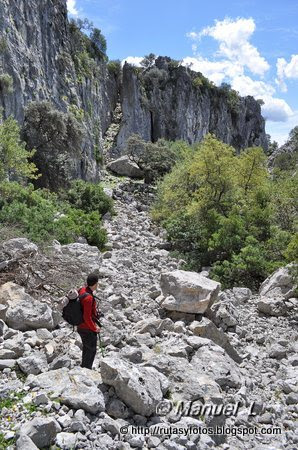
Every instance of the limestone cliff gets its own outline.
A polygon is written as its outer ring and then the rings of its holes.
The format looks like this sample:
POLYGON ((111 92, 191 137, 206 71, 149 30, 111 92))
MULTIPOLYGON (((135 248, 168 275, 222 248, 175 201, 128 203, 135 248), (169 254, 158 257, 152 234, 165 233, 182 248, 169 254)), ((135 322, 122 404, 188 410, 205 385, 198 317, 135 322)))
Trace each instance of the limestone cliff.
POLYGON ((125 63, 123 70, 122 97, 122 111, 123 115, 122 124, 118 137, 116 151, 120 153, 125 146, 126 141, 131 133, 138 133, 143 139, 155 142, 159 137, 171 140, 183 139, 191 143, 200 141, 206 133, 210 132, 215 134, 218 138, 239 150, 246 147, 257 145, 267 148, 267 142, 265 132, 265 122, 261 115, 260 104, 252 97, 244 97, 235 96, 235 91, 215 87, 205 77, 182 66, 178 66, 174 61, 166 57, 159 57, 155 62, 154 66, 141 71, 125 63))
POLYGON ((157 59, 153 67, 139 69, 125 64, 122 74, 110 69, 105 59, 88 55, 84 48, 74 51, 76 35, 72 30, 67 17, 66 0, 1 0, 0 5, 0 106, 3 110, 4 118, 12 115, 22 124, 24 120, 24 107, 33 101, 50 101, 56 109, 76 115, 85 131, 81 155, 69 155, 70 177, 96 180, 100 178, 100 167, 105 135, 117 115, 117 103, 121 97, 122 116, 120 128, 112 153, 119 156, 125 149, 127 138, 133 133, 137 133, 147 141, 155 141, 161 137, 172 140, 183 139, 191 143, 201 140, 206 133, 211 132, 223 141, 239 149, 253 145, 267 146, 263 120, 258 103, 251 97, 233 97, 233 92, 217 88, 205 78, 165 57, 157 59))
POLYGON ((82 154, 72 163, 73 169, 72 177, 78 177, 95 180, 98 176, 98 165, 96 161, 96 151, 100 153, 101 139, 111 122, 112 118, 112 113, 116 105, 118 92, 117 80, 114 75, 109 73, 105 62, 99 60, 95 61, 97 68, 88 74, 81 73, 75 65, 72 57, 71 46, 71 35, 67 17, 66 0, 1 0, 0 5, 0 74, 8 74, 13 79, 13 85, 11 90, 0 89, 0 105, 3 109, 4 117, 12 115, 22 124, 24 117, 24 108, 30 101, 50 100, 56 108, 65 112, 69 110, 80 113, 85 132, 82 154))

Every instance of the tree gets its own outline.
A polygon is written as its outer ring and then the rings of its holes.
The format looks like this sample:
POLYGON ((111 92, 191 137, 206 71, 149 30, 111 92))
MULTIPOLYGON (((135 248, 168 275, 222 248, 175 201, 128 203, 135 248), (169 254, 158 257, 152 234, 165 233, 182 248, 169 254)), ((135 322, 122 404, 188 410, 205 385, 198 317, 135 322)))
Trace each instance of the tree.
POLYGON ((155 181, 169 172, 179 157, 180 150, 179 145, 160 139, 156 143, 146 142, 138 135, 134 134, 128 138, 126 150, 130 159, 137 164, 144 173, 145 182, 149 184, 155 181))
POLYGON ((55 190, 63 186, 68 186, 70 180, 71 166, 71 158, 80 156, 83 133, 81 126, 71 113, 64 113, 55 109, 49 102, 31 102, 25 110, 24 137, 30 150, 35 148, 34 161, 42 174, 41 178, 35 183, 40 187, 46 187, 55 190))
POLYGON ((93 28, 90 35, 90 39, 92 43, 96 50, 98 50, 102 55, 106 55, 107 45, 106 39, 105 38, 102 34, 100 29, 96 28, 93 28))
POLYGON ((18 123, 11 117, 8 118, 0 124, 0 181, 23 178, 36 179, 38 178, 37 172, 38 170, 34 163, 29 161, 35 155, 35 150, 27 151, 25 142, 22 142, 20 136, 20 129, 18 123))
POLYGON ((154 65, 156 57, 156 55, 152 53, 148 54, 150 55, 145 55, 143 60, 140 62, 141 66, 146 67, 144 68, 151 67, 154 65))

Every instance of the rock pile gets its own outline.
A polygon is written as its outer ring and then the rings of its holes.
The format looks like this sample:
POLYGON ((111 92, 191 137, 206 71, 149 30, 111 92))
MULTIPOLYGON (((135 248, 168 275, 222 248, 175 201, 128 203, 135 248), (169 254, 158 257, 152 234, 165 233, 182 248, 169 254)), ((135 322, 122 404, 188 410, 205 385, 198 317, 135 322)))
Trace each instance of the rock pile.
POLYGON ((148 208, 154 196, 154 190, 137 181, 129 181, 113 189, 117 215, 104 219, 109 239, 108 250, 101 255, 96 248, 80 243, 63 246, 56 242, 42 251, 29 241, 16 239, 2 243, 0 251, 3 283, 0 287, 0 418, 0 432, 8 447, 29 450, 53 445, 62 449, 103 449, 120 450, 156 448, 160 450, 233 449, 277 450, 297 448, 297 409, 298 341, 294 327, 297 323, 297 298, 287 268, 281 269, 264 282, 258 295, 251 293, 249 289, 236 287, 232 290, 220 291, 220 285, 204 275, 182 271, 183 262, 170 257, 164 235, 149 219, 148 208), (93 371, 80 368, 81 344, 78 334, 61 320, 62 295, 64 291, 83 282, 87 272, 98 271, 101 279, 98 293, 101 308, 104 313, 102 338, 105 348, 105 357, 98 350, 93 371), (206 427, 225 427, 226 434, 205 434, 206 427), (169 434, 170 427, 187 431, 169 434), (207 414, 208 406, 217 409, 217 413, 207 414), (238 434, 244 429, 249 430, 245 436, 238 434))

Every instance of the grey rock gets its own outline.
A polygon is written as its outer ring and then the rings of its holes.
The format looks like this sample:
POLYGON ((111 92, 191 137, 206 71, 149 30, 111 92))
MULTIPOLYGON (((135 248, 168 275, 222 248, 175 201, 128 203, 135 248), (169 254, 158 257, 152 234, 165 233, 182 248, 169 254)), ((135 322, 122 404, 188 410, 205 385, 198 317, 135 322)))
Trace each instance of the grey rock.
POLYGON ((38 450, 38 448, 30 438, 30 437, 26 435, 23 435, 19 437, 16 442, 16 450, 38 450))
POLYGON ((164 394, 168 388, 168 382, 165 376, 164 376, 152 368, 135 366, 127 361, 121 359, 117 357, 110 356, 105 358, 101 362, 101 374, 104 383, 114 387, 117 394, 127 405, 131 406, 133 410, 142 415, 149 416, 154 412, 157 405, 162 399, 164 394))
POLYGON ((38 249, 37 245, 31 242, 26 238, 13 238, 2 243, 2 249, 9 257, 14 259, 18 259, 32 255, 37 253, 38 249))
POLYGON ((75 447, 76 442, 77 438, 76 434, 72 433, 64 432, 60 432, 62 433, 58 433, 56 437, 56 443, 59 448, 63 450, 68 450, 75 447))
POLYGON ((263 282, 259 290, 259 294, 266 297, 277 296, 281 296, 285 298, 285 299, 293 297, 293 292, 294 286, 293 279, 290 273, 290 266, 288 266, 281 268, 276 271, 263 282))
POLYGON ((42 448, 53 444, 57 434, 61 429, 58 423, 52 418, 36 418, 21 426, 18 432, 18 436, 28 436, 34 443, 38 448, 42 448))
POLYGON ((222 347, 232 359, 238 363, 240 363, 242 360, 241 356, 237 352, 230 343, 228 338, 226 334, 221 330, 216 327, 212 321, 205 317, 204 316, 200 322, 196 321, 192 322, 190 326, 190 329, 195 335, 206 338, 212 340, 216 344, 222 347))
POLYGON ((144 176, 143 173, 136 163, 133 162, 125 155, 111 162, 107 165, 107 168, 116 173, 120 175, 128 176, 134 178, 141 178, 144 176))
POLYGON ((36 375, 42 372, 43 371, 47 370, 47 366, 48 367, 46 358, 44 354, 40 352, 37 352, 29 356, 25 357, 23 357, 18 359, 18 365, 22 371, 23 372, 28 375, 28 374, 32 374, 36 375))
POLYGON ((177 311, 189 313, 204 313, 217 299, 220 288, 220 284, 208 278, 203 277, 195 272, 190 272, 179 270, 171 272, 163 273, 162 272, 160 282, 162 292, 165 298, 162 307, 171 311, 177 311))

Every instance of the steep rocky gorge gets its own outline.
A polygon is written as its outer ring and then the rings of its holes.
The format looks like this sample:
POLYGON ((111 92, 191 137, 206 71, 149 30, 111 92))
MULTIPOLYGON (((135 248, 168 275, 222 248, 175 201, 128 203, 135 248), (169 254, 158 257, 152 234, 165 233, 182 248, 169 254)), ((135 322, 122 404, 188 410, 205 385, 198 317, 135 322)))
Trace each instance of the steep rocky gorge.
POLYGON ((46 2, 35 0, 3 0, 0 5, 0 88, 0 105, 3 109, 4 118, 13 115, 22 125, 24 118, 24 107, 33 101, 50 101, 58 110, 75 113, 83 125, 85 135, 80 155, 69 155, 71 176, 91 180, 99 179, 102 162, 99 157, 103 152, 105 145, 105 135, 109 133, 109 128, 117 118, 117 102, 121 101, 122 116, 119 132, 112 150, 112 155, 119 156, 125 149, 127 139, 132 133, 136 133, 146 140, 155 142, 159 137, 171 140, 183 139, 191 143, 201 140, 206 133, 211 132, 223 141, 232 145, 237 149, 255 145, 267 146, 264 124, 259 104, 251 97, 231 99, 229 94, 211 84, 198 74, 165 57, 158 58, 154 66, 142 71, 126 64, 121 72, 110 70, 106 60, 97 57, 89 58, 84 52, 74 55, 74 37, 70 31, 65 0, 50 0, 46 2), (12 83, 10 87, 7 76, 11 77, 12 83))

